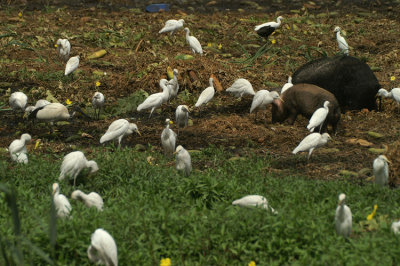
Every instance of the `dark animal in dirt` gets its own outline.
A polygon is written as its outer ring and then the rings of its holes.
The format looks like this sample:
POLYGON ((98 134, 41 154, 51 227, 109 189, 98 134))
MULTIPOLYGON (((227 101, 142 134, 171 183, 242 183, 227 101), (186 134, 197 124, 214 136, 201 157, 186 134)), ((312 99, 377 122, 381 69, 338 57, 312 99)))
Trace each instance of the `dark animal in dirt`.
POLYGON ((309 119, 317 108, 322 107, 325 101, 329 101, 329 111, 326 119, 321 128, 320 127, 321 132, 326 132, 328 124, 332 127, 332 131, 336 133, 338 123, 340 119, 341 113, 338 101, 332 93, 317 86, 310 84, 296 84, 281 95, 282 100, 276 98, 273 102, 272 109, 272 123, 281 122, 288 120, 288 124, 293 124, 299 114, 309 119))
POLYGON ((376 101, 375 97, 378 91, 381 87, 376 77, 368 65, 364 62, 354 57, 348 56, 337 56, 333 57, 327 57, 318 59, 307 63, 296 70, 292 77, 293 84, 306 83, 313 84, 325 89, 334 94, 338 101, 342 110, 359 110, 365 108, 372 110, 376 110, 376 101))

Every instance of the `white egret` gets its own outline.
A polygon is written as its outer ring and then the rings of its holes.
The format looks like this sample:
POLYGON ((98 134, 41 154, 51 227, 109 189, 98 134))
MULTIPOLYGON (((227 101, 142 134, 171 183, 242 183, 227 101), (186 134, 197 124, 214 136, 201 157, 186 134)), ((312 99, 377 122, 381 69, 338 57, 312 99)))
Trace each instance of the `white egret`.
POLYGON ((101 228, 98 228, 91 236, 91 243, 87 251, 88 257, 90 261, 97 264, 101 264, 109 266, 118 266, 117 247, 114 239, 108 232, 101 228))
POLYGON ((339 26, 335 27, 334 32, 336 33, 336 37, 338 45, 339 50, 346 55, 349 55, 349 47, 345 39, 341 36, 340 32, 341 30, 339 26))
POLYGON ((163 92, 152 94, 147 97, 144 102, 140 104, 137 108, 138 113, 139 112, 143 110, 151 109, 151 111, 149 117, 150 118, 154 110, 159 107, 168 100, 169 94, 169 90, 167 86, 168 82, 169 81, 165 79, 161 79, 160 82, 160 87, 162 88, 163 92))
POLYGON ((14 112, 20 110, 24 111, 27 103, 28 97, 22 92, 15 92, 10 95, 9 102, 10 106, 14 112))
POLYGON ((103 204, 104 206, 103 200, 99 194, 95 192, 92 192, 88 194, 83 193, 81 190, 76 190, 72 192, 71 197, 72 199, 76 200, 80 200, 84 202, 84 204, 88 206, 89 207, 95 207, 100 211, 104 210, 103 209, 103 204))
POLYGON ((198 53, 202 55, 203 53, 202 47, 200 43, 196 37, 192 36, 189 35, 190 31, 187 27, 184 29, 186 33, 186 40, 190 47, 191 47, 193 54, 198 53))
POLYGON ((245 196, 232 202, 232 205, 237 205, 243 207, 257 207, 262 208, 268 210, 270 209, 272 213, 277 214, 277 211, 276 211, 271 207, 268 205, 268 201, 265 197, 258 195, 248 195, 246 196, 245 196))
POLYGON ((71 46, 70 42, 66 39, 58 39, 57 42, 57 49, 59 56, 60 57, 65 61, 67 61, 69 58, 71 46))
POLYGON ((350 209, 345 203, 345 201, 346 195, 342 193, 342 194, 339 195, 339 202, 338 206, 336 210, 335 217, 336 230, 337 234, 342 236, 346 238, 350 236, 352 229, 352 214, 350 209))
POLYGON ((292 153, 295 154, 299 152, 305 151, 309 151, 309 153, 307 159, 309 159, 314 149, 321 146, 325 145, 331 137, 328 133, 323 133, 322 135, 319 133, 311 133, 302 140, 298 146, 294 149, 292 153))
POLYGON ((250 113, 251 113, 255 110, 266 110, 266 106, 269 104, 270 104, 276 99, 281 99, 278 92, 274 91, 269 92, 268 90, 261 90, 257 92, 253 98, 252 104, 250 109, 250 113))
POLYGON ((323 105, 323 107, 319 108, 315 111, 314 112, 309 121, 307 128, 310 132, 313 132, 316 127, 320 127, 319 133, 321 131, 323 123, 324 123, 329 112, 329 106, 330 102, 329 101, 325 101, 323 105))
POLYGON ((192 170, 191 157, 188 151, 185 149, 180 145, 178 145, 174 153, 176 156, 176 168, 179 172, 179 170, 183 170, 184 174, 187 176, 189 176, 192 170))
POLYGON ((235 80, 231 87, 227 88, 226 91, 231 93, 236 97, 240 97, 240 98, 247 94, 250 95, 254 96, 255 94, 255 92, 251 84, 248 80, 242 78, 238 78, 240 79, 235 80))
POLYGON ((105 98, 103 94, 99 92, 95 92, 92 99, 92 105, 95 111, 96 118, 99 119, 100 115, 100 111, 102 107, 103 107, 105 102, 105 98), (98 110, 97 114, 96 115, 96 110, 98 110))
POLYGON ((166 119, 165 124, 166 122, 166 126, 162 132, 161 136, 161 140, 162 146, 166 155, 172 155, 175 150, 176 140, 176 133, 171 129, 170 128, 170 124, 172 124, 172 122, 170 119, 166 119))
POLYGON ((167 20, 164 26, 159 32, 159 34, 167 32, 170 32, 170 35, 173 35, 174 32, 182 28, 185 21, 182 19, 177 20, 171 19, 172 20, 167 20))
POLYGON ((265 23, 255 26, 254 30, 256 31, 258 35, 266 39, 268 38, 268 36, 272 34, 275 30, 281 26, 281 20, 283 20, 283 18, 284 17, 280 16, 277 18, 277 22, 274 21, 265 23))
POLYGON ((288 82, 284 84, 282 88, 280 93, 281 95, 287 90, 293 86, 292 79, 291 75, 290 77, 289 75, 288 82))
POLYGON ((400 88, 394 88, 389 92, 386 90, 382 88, 378 90, 377 96, 382 96, 386 98, 391 98, 397 102, 398 107, 399 109, 400 97, 400 88))
POLYGON ((79 61, 80 57, 78 56, 74 56, 76 57, 71 57, 67 62, 65 70, 65 76, 66 76, 73 72, 77 69, 79 65, 79 61))
POLYGON ((169 80, 167 86, 169 90, 169 96, 168 100, 170 100, 176 97, 178 93, 179 89, 178 76, 178 71, 179 70, 175 69, 173 71, 173 79, 169 80))
POLYGON ((35 118, 40 121, 45 122, 53 122, 69 120, 72 116, 69 113, 67 107, 62 104, 58 103, 51 103, 41 107, 35 108, 29 115, 29 119, 31 119, 35 118))
POLYGON ((52 187, 53 191, 53 199, 55 207, 57 213, 57 217, 61 218, 65 218, 69 216, 72 209, 72 208, 69 201, 68 200, 65 195, 61 194, 60 193, 59 183, 54 183, 52 187))
POLYGON ((90 174, 95 172, 99 170, 98 166, 96 162, 92 160, 88 161, 85 156, 81 151, 76 151, 68 154, 64 157, 62 164, 60 168, 61 173, 58 179, 61 181, 66 177, 70 177, 69 178, 74 180, 73 186, 74 184, 74 187, 76 183, 76 179, 80 172, 85 168, 91 168, 90 174))
POLYGON ((178 124, 178 128, 183 128, 187 127, 188 123, 189 111, 189 107, 186 105, 179 105, 176 109, 175 115, 177 126, 178 124))
POLYGON ((207 103, 214 97, 215 91, 213 84, 213 78, 210 78, 209 81, 209 85, 211 85, 204 90, 203 90, 198 99, 195 105, 195 107, 198 107, 202 105, 207 103))
POLYGON ((22 134, 20 139, 15 140, 9 145, 8 150, 13 161, 15 161, 19 163, 22 163, 27 164, 28 162, 27 152, 26 145, 28 143, 31 141, 31 137, 29 134, 25 133, 26 134, 22 134))
POLYGON ((388 185, 389 175, 389 169, 388 162, 391 163, 385 155, 379 155, 373 162, 373 173, 375 177, 375 183, 378 185, 384 186, 388 185))
POLYGON ((124 136, 129 135, 135 132, 140 135, 141 135, 136 124, 132 123, 130 123, 125 119, 119 119, 112 122, 104 135, 100 138, 100 143, 102 143, 113 140, 118 139, 119 146, 121 143, 121 141, 124 136))
POLYGON ((391 226, 391 230, 395 235, 399 235, 400 233, 400 220, 396 222, 393 222, 391 226))

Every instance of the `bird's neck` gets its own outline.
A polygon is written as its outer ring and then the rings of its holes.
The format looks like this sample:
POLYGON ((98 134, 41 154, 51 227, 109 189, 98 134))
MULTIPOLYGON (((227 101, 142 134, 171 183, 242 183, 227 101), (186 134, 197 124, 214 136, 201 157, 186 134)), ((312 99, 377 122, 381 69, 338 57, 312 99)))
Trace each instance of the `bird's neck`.
POLYGON ((339 38, 341 37, 340 31, 339 31, 336 33, 336 37, 339 38))

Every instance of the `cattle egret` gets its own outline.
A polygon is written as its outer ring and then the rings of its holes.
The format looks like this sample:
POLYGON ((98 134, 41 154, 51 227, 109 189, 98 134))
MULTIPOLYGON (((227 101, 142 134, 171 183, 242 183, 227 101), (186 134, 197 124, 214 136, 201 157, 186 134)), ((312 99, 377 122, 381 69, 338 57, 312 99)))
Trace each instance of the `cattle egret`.
POLYGON ((336 33, 336 37, 338 45, 339 50, 346 55, 349 55, 349 47, 345 39, 341 36, 340 32, 341 30, 339 26, 335 27, 334 32, 336 33))
POLYGON ((135 132, 140 135, 141 135, 136 124, 132 123, 130 123, 126 120, 124 119, 119 119, 111 123, 105 134, 101 137, 100 142, 101 143, 102 143, 113 140, 118 139, 119 146, 121 143, 121 141, 124 136, 129 135, 135 132))
POLYGON ((175 150, 176 140, 176 133, 171 129, 170 128, 170 124, 172 124, 172 122, 170 119, 166 119, 166 126, 162 132, 161 136, 161 140, 162 146, 166 155, 172 155, 175 150))
POLYGON ((282 21, 284 17, 280 16, 277 18, 277 22, 271 21, 273 22, 270 22, 264 23, 255 27, 254 29, 257 33, 260 36, 266 39, 268 38, 268 36, 272 34, 276 29, 280 27, 281 23, 281 19, 282 21))
POLYGON ((397 103, 397 104, 399 108, 400 98, 400 88, 394 88, 389 92, 386 90, 382 88, 378 90, 377 96, 382 96, 386 98, 390 98, 394 99, 397 103))
POLYGON ((69 178, 74 180, 73 186, 74 184, 74 187, 76 183, 76 179, 80 172, 85 168, 91 168, 91 174, 99 170, 98 166, 96 162, 92 160, 88 161, 85 156, 81 151, 76 151, 68 154, 64 157, 62 164, 60 168, 61 173, 58 179, 61 181, 66 177, 70 177, 69 178))
POLYGON ((95 92, 95 93, 92 99, 92 105, 95 111, 96 118, 99 119, 100 115, 100 111, 103 106, 104 106, 105 100, 104 96, 103 94, 99 92, 95 92), (96 110, 98 110, 97 114, 96 115, 96 110))
POLYGON ((164 27, 159 31, 159 34, 167 32, 170 32, 170 35, 173 35, 174 32, 182 28, 183 28, 184 20, 182 19, 177 20, 171 19, 173 20, 167 20, 164 27))
POLYGON ((71 46, 69 41, 66 39, 58 39, 57 42, 57 49, 59 57, 60 57, 65 61, 67 61, 69 57, 70 53, 71 46))
POLYGON ((35 118, 40 121, 45 122, 53 122, 69 120, 72 117, 69 113, 67 107, 62 104, 58 103, 51 103, 44 106, 36 108, 30 113, 28 117, 29 119, 33 119, 35 118))
POLYGON ((254 90, 251 84, 248 80, 241 78, 240 78, 236 80, 235 81, 231 86, 232 87, 227 88, 226 91, 231 93, 236 97, 240 97, 240 98, 247 94, 250 95, 254 96, 255 94, 254 90))
POLYGON ((169 96, 168 100, 170 100, 176 97, 178 93, 179 89, 178 76, 178 71, 179 70, 175 69, 173 71, 173 79, 169 80, 167 86, 169 90, 169 96))
POLYGON ((262 208, 268 210, 270 209, 272 213, 277 214, 277 213, 273 208, 268 205, 268 202, 266 198, 262 196, 258 195, 248 195, 246 196, 245 196, 232 202, 232 205, 237 205, 243 207, 257 207, 262 208))
POLYGON ((310 132, 313 132, 316 127, 320 127, 320 130, 318 131, 321 131, 322 126, 329 112, 329 106, 330 102, 329 101, 325 101, 323 105, 323 107, 319 108, 315 111, 314 112, 309 121, 307 128, 310 132))
POLYGON ((178 124, 178 128, 183 128, 187 127, 188 123, 189 111, 189 107, 185 105, 179 105, 176 109, 175 115, 177 126, 178 124))
POLYGON ((342 236, 346 238, 350 236, 352 229, 352 214, 350 208, 345 204, 345 200, 346 196, 343 193, 339 195, 339 202, 338 206, 336 210, 335 216, 336 230, 337 234, 342 236))
POLYGON ((203 53, 203 51, 200 43, 197 38, 193 36, 189 36, 190 30, 187 28, 185 28, 186 36, 186 40, 189 45, 191 48, 193 53, 195 54, 196 52, 202 55, 203 53))
POLYGON ((375 183, 378 185, 384 186, 388 185, 389 175, 389 170, 388 161, 390 164, 390 162, 386 156, 383 155, 379 155, 373 162, 373 173, 375 177, 375 183))
POLYGON ((391 226, 391 230, 395 235, 399 235, 400 233, 400 220, 396 222, 393 222, 391 226))
POLYGON ((289 75, 288 82, 284 84, 282 88, 280 93, 281 95, 287 90, 293 86, 292 79, 291 75, 290 77, 289 75))
POLYGON ((89 207, 95 207, 100 211, 104 210, 103 209, 103 204, 104 206, 103 200, 99 194, 95 192, 92 192, 88 194, 83 193, 81 190, 76 190, 72 192, 71 197, 72 199, 76 200, 80 200, 84 202, 84 204, 88 206, 89 207))
POLYGON ((295 154, 299 152, 305 151, 309 151, 309 153, 307 159, 309 159, 314 149, 321 146, 325 145, 331 137, 328 133, 323 133, 322 135, 319 133, 311 133, 302 140, 298 146, 294 149, 292 153, 295 154))
POLYGON ((11 94, 9 100, 9 104, 13 111, 15 112, 19 110, 20 110, 24 111, 27 103, 28 97, 22 92, 15 92, 11 94))
POLYGON ((66 65, 65 72, 65 76, 66 76, 73 72, 77 69, 79 65, 79 61, 80 57, 78 56, 74 56, 76 57, 71 57, 68 61, 66 65))
POLYGON ((19 163, 22 163, 27 164, 28 162, 27 152, 26 145, 28 143, 31 141, 31 137, 29 134, 25 133, 26 134, 22 134, 20 139, 15 140, 9 145, 8 150, 13 161, 15 161, 19 163))
POLYGON ((166 79, 161 79, 160 82, 160 87, 162 88, 163 92, 152 94, 146 98, 147 99, 136 108, 139 113, 142 110, 152 109, 151 110, 149 117, 150 118, 154 110, 159 107, 168 100, 169 94, 169 90, 167 86, 168 82, 166 79))
POLYGON ((198 107, 202 105, 207 103, 214 97, 215 91, 213 84, 213 78, 210 78, 209 81, 209 85, 211 85, 204 90, 203 90, 198 99, 195 105, 195 107, 198 107))
POLYGON ((72 209, 72 208, 68 200, 65 195, 61 194, 60 193, 59 183, 54 183, 52 187, 53 191, 53 199, 55 207, 57 213, 57 217, 61 218, 65 218, 69 216, 72 209))
POLYGON ((176 168, 179 172, 179 170, 183 170, 185 176, 189 176, 191 171, 192 171, 191 158, 189 152, 180 145, 176 148, 175 155, 176 153, 176 168))
POLYGON ((91 236, 91 243, 87 251, 88 257, 90 261, 97 264, 101 264, 109 266, 118 266, 117 247, 114 239, 108 232, 101 228, 98 228, 91 236))
POLYGON ((281 99, 278 92, 274 91, 270 92, 267 90, 261 90, 257 92, 253 98, 252 104, 250 109, 250 113, 251 113, 255 110, 266 110, 266 106, 269 104, 270 104, 276 99, 281 99))

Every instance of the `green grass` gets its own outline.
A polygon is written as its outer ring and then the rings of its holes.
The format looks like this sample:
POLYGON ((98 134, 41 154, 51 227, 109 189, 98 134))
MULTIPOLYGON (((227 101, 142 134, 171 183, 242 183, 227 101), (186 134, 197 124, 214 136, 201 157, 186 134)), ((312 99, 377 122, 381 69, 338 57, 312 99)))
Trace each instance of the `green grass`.
MULTIPOLYGON (((91 153, 86 152, 88 158, 97 160, 100 169, 96 174, 88 177, 86 171, 78 177, 78 189, 88 192, 95 191, 102 195, 106 206, 102 212, 85 207, 81 202, 72 201, 72 219, 57 221, 56 243, 53 250, 50 238, 54 238, 55 228, 51 226, 51 186, 57 179, 63 154, 51 154, 29 155, 29 165, 14 165, 5 154, 0 155, 0 181, 8 187, 15 188, 19 214, 21 237, 14 237, 14 225, 8 201, 0 186, 0 264, 5 265, 5 256, 10 260, 16 245, 22 252, 24 261, 37 265, 46 265, 45 257, 59 265, 89 265, 86 252, 92 233, 101 226, 117 240, 119 265, 158 265, 161 258, 170 257, 173 265, 246 265, 253 260, 259 265, 277 265, 284 264, 307 265, 323 264, 332 265, 369 265, 374 264, 395 265, 400 263, 400 240, 390 232, 391 220, 400 217, 400 194, 395 190, 377 187, 372 184, 354 184, 345 180, 333 181, 322 181, 308 180, 298 176, 268 175, 271 158, 252 156, 243 160, 228 161, 232 155, 218 148, 205 149, 192 155, 195 171, 188 179, 176 172, 174 166, 167 166, 168 161, 156 151, 140 153, 127 149, 113 151, 107 148, 97 148, 91 153), (334 216, 338 195, 341 191, 347 194, 347 203, 353 211, 353 235, 348 241, 337 236, 334 229, 334 216), (260 209, 246 209, 232 206, 230 202, 247 194, 259 194, 267 197, 272 207, 280 213, 275 215, 260 209), (371 232, 359 223, 364 223, 374 204, 379 206, 375 219, 377 223, 371 232), (150 166, 146 160, 147 156, 155 157, 155 163, 150 166)), ((69 198, 73 188, 67 181, 60 183, 61 192, 69 198)))

